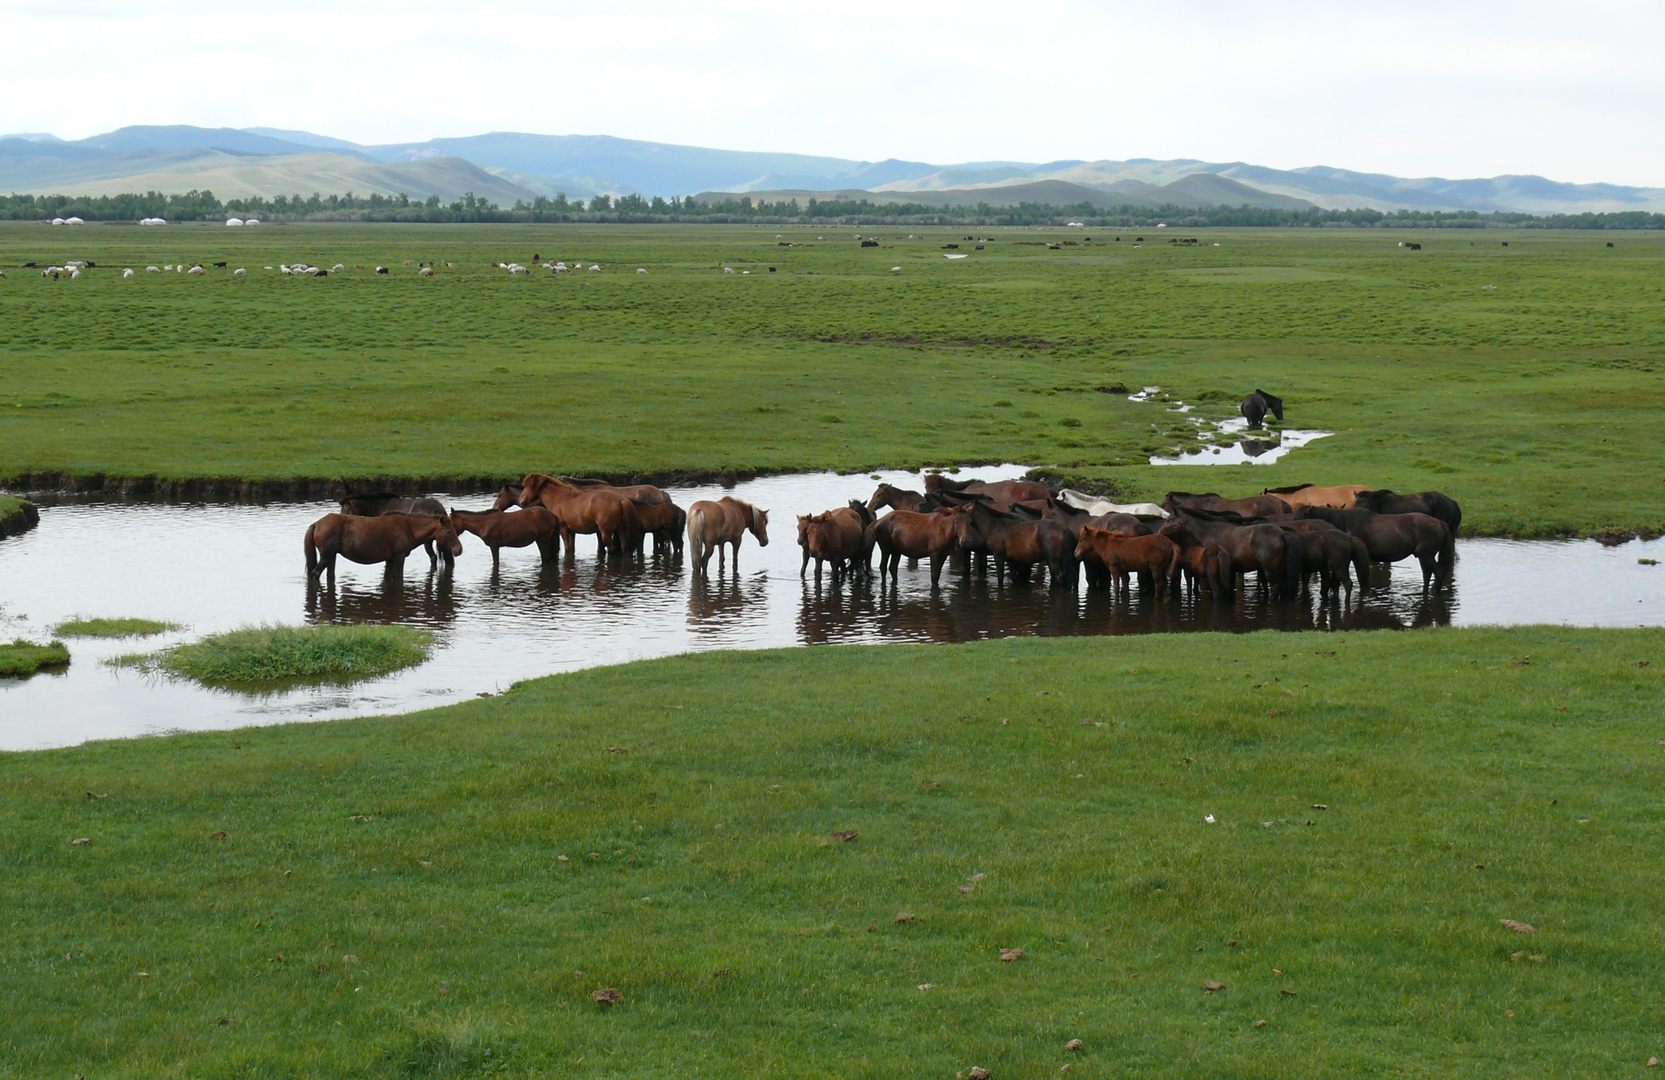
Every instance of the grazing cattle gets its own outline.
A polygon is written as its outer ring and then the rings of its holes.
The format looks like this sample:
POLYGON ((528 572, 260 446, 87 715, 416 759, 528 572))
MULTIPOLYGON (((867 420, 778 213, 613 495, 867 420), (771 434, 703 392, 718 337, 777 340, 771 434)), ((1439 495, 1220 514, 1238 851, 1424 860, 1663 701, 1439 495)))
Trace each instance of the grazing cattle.
POLYGON ((541 505, 508 512, 498 510, 479 512, 451 510, 449 516, 459 531, 474 534, 491 550, 494 571, 500 564, 500 550, 504 547, 525 547, 537 544, 544 564, 558 561, 561 543, 561 529, 559 520, 541 505))
POLYGON ((1169 537, 1158 534, 1130 537, 1108 532, 1089 525, 1082 528, 1073 555, 1085 564, 1097 563, 1112 586, 1116 596, 1126 598, 1130 588, 1130 574, 1139 576, 1141 593, 1157 595, 1177 578, 1181 563, 1179 546, 1169 537))
POLYGON ((1285 599, 1292 599, 1299 595, 1303 570, 1302 549, 1300 543, 1290 541, 1282 528, 1268 523, 1251 523, 1234 514, 1178 508, 1160 532, 1185 548, 1213 543, 1220 547, 1229 558, 1233 575, 1255 571, 1259 585, 1285 599))
POLYGON ((437 544, 447 557, 446 567, 463 552, 454 525, 445 517, 396 513, 372 517, 330 513, 309 526, 303 539, 308 578, 316 580, 327 574, 333 584, 336 557, 340 555, 360 564, 386 563, 390 572, 399 571, 410 552, 420 546, 437 544))
POLYGON ((1415 555, 1422 570, 1424 588, 1446 584, 1451 578, 1455 548, 1451 530, 1441 521, 1423 513, 1379 514, 1367 509, 1340 510, 1316 507, 1303 507, 1297 513, 1298 517, 1322 519, 1362 540, 1372 561, 1390 563, 1415 555))
POLYGON ((560 520, 567 557, 575 554, 575 534, 596 534, 598 541, 598 557, 604 557, 609 549, 627 552, 640 550, 642 531, 635 503, 628 497, 610 488, 587 490, 544 474, 531 473, 523 479, 519 503, 524 508, 540 503, 560 520))
POLYGON ((1180 509, 1203 510, 1218 513, 1231 513, 1251 517, 1258 517, 1293 513, 1293 507, 1280 496, 1266 494, 1238 499, 1227 499, 1215 493, 1168 492, 1162 507, 1170 512, 1180 509))
POLYGON ((1365 485, 1347 485, 1327 487, 1319 487, 1309 484, 1269 489, 1263 489, 1263 494, 1277 496, 1293 508, 1305 505, 1330 507, 1340 509, 1352 508, 1359 494, 1372 490, 1365 485))
POLYGON ((1269 394, 1258 388, 1240 403, 1240 412, 1247 418, 1249 431, 1262 429, 1264 417, 1270 412, 1281 423, 1284 418, 1284 409, 1282 399, 1269 394))
POLYGON ((894 580, 898 575, 902 556, 912 559, 929 558, 932 588, 939 587, 942 565, 957 547, 972 548, 983 543, 970 518, 971 506, 967 504, 928 512, 896 510, 877 521, 873 528, 874 541, 881 554, 880 572, 889 574, 894 580))
POLYGON ((688 511, 688 543, 695 574, 702 576, 707 574, 709 560, 714 550, 718 553, 720 573, 723 567, 722 547, 732 545, 731 569, 738 572, 738 551, 744 535, 749 530, 762 548, 768 544, 767 527, 768 511, 760 510, 745 502, 729 496, 713 501, 702 500, 693 504, 688 511))
POLYGON ((1443 522, 1450 531, 1453 538, 1459 536, 1462 514, 1459 503, 1442 493, 1433 491, 1401 495, 1385 488, 1361 493, 1352 508, 1371 510, 1381 514, 1416 513, 1426 514, 1443 522))

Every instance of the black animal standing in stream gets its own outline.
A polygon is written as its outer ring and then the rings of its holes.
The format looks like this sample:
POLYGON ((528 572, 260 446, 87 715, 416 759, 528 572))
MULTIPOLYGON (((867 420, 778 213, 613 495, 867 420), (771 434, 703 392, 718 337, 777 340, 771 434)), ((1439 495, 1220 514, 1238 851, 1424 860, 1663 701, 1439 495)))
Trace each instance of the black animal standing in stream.
POLYGON ((1258 430, 1262 429, 1264 416, 1269 412, 1280 422, 1284 420, 1283 400, 1257 388, 1254 392, 1243 400, 1240 406, 1240 411, 1248 419, 1248 430, 1258 430))

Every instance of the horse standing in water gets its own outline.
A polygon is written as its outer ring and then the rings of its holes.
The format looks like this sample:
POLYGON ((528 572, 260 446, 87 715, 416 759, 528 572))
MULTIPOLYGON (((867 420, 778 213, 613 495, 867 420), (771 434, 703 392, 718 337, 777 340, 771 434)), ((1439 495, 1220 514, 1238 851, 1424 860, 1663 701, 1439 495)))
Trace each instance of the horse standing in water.
MULTIPOLYGON (((428 516, 445 516, 446 508, 439 500, 431 497, 406 497, 384 491, 348 495, 338 500, 341 514, 350 516, 377 517, 385 514, 400 513, 428 516)), ((423 546, 431 561, 437 558, 433 544, 429 540, 423 546)))
MULTIPOLYGON (((327 574, 333 584, 336 558, 340 554, 359 564, 387 563, 389 571, 399 571, 410 552, 419 546, 436 541, 447 557, 447 566, 462 553, 462 544, 449 517, 395 513, 369 517, 335 513, 326 515, 307 528, 304 539, 307 572, 310 579, 318 579, 327 574)), ((436 557, 430 567, 439 565, 436 557)))
POLYGON ((556 516, 540 506, 510 512, 496 511, 474 512, 451 509, 449 516, 459 531, 475 534, 491 551, 494 571, 500 566, 500 548, 537 545, 544 563, 558 562, 561 539, 561 526, 556 516))
POLYGON ((689 508, 687 520, 689 555, 696 572, 703 577, 707 572, 709 560, 714 550, 718 553, 720 571, 724 564, 721 547, 732 544, 733 552, 731 563, 734 570, 738 571, 738 550, 744 534, 749 531, 755 536, 760 547, 768 544, 767 528, 768 511, 758 509, 729 495, 715 501, 697 501, 689 508))
POLYGON ((560 520, 567 558, 574 557, 576 533, 595 533, 598 538, 598 556, 605 558, 610 547, 622 552, 640 551, 642 530, 634 500, 610 488, 584 489, 544 474, 531 473, 524 478, 518 502, 523 507, 540 504, 560 520))

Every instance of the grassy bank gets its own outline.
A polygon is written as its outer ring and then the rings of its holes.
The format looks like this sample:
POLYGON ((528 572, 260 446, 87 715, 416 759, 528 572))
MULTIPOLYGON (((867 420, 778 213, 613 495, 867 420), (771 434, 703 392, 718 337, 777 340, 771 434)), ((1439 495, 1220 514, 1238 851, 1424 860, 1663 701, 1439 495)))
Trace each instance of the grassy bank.
MULTIPOLYGON (((0 345, 0 471, 172 477, 508 476, 532 469, 607 473, 842 468, 1000 459, 1059 466, 1141 496, 1172 489, 1240 491, 1303 481, 1443 490, 1460 499, 1473 534, 1551 535, 1665 528, 1665 481, 1652 446, 1664 394, 1665 311, 1658 305, 1665 237, 1643 234, 1459 232, 1417 235, 1422 251, 1399 249, 1400 230, 1214 230, 1194 248, 1107 234, 1051 251, 1040 240, 1082 240, 1081 231, 978 230, 993 239, 981 252, 947 229, 884 230, 880 249, 861 249, 853 234, 729 227, 293 226, 249 233, 203 226, 140 231, 106 226, 73 234, 85 258, 142 269, 129 281, 102 266, 71 283, 22 274, 0 283, 0 311, 19 331, 0 345), (1139 463, 1189 437, 1182 418, 1098 388, 1159 384, 1220 414, 1256 385, 1287 397, 1291 424, 1337 432, 1272 467, 1156 470, 1139 463), (536 254, 602 264, 603 271, 511 278, 495 264, 536 254), (299 258, 364 267, 331 279, 291 278, 261 268, 299 258), (143 265, 194 259, 231 264, 205 277, 143 273, 143 265), (453 261, 429 281, 404 259, 453 261), (943 243, 959 243, 971 258, 942 260, 943 243)), ((0 263, 40 260, 64 238, 38 225, 0 225, 0 263)))
POLYGON ((154 653, 123 656, 118 663, 220 686, 242 686, 303 680, 356 680, 377 676, 422 662, 428 656, 433 637, 422 631, 399 625, 354 624, 300 627, 262 626, 221 633, 154 653))
POLYGON ((25 677, 41 671, 63 666, 69 662, 69 652, 62 642, 55 641, 45 644, 33 643, 25 639, 17 639, 8 644, 0 641, 0 678, 16 678, 25 677))
POLYGON ((32 502, 14 497, 0 495, 0 539, 23 533, 38 524, 38 510, 32 502))
POLYGON ((1660 632, 1521 629, 1322 635, 1185 636, 709 654, 541 679, 494 699, 406 717, 187 735, 0 757, 0 814, 7 918, 0 942, 14 1008, 0 1011, 0 1076, 949 1076, 979 1064, 998 1077, 1083 1076, 1612 1076, 1665 1053, 1653 1006, 1665 969, 1657 886, 1661 865, 1660 632))

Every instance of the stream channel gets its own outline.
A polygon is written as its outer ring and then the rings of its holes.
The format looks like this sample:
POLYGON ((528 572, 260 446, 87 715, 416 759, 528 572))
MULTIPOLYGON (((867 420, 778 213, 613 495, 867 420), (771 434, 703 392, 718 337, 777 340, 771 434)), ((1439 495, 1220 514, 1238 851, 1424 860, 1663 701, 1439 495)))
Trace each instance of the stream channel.
MULTIPOLYGON (((336 588, 308 586, 301 548, 306 525, 337 508, 333 503, 199 504, 43 499, 39 528, 0 543, 0 636, 48 639, 55 624, 71 617, 140 617, 180 623, 182 631, 137 641, 71 640, 68 670, 0 682, 0 749, 34 749, 113 737, 403 712, 502 691, 518 680, 591 666, 699 650, 897 641, 964 642, 1013 635, 1048 636, 1193 631, 1384 629, 1418 626, 1551 623, 1586 626, 1665 625, 1665 567, 1639 564, 1639 558, 1665 559, 1665 540, 1631 542, 1460 540, 1454 587, 1442 594, 1424 597, 1414 560, 1379 575, 1369 599, 1351 604, 1263 603, 1250 587, 1219 608, 1207 599, 1113 601, 1104 593, 961 580, 945 570, 942 590, 932 593, 927 567, 902 568, 899 584, 800 580, 794 517, 870 496, 877 479, 821 473, 755 479, 733 487, 668 488, 679 506, 728 493, 771 511, 770 545, 760 550, 748 534, 738 568, 694 583, 685 559, 607 566, 597 562, 593 538, 580 537, 577 560, 544 568, 534 548, 504 550, 500 572, 493 572, 488 550, 470 536, 452 574, 431 574, 419 549, 398 579, 385 579, 382 568, 339 562, 336 588), (108 666, 105 660, 248 625, 394 621, 431 630, 437 645, 426 664, 350 685, 307 685, 264 694, 218 689, 108 666)), ((484 509, 491 496, 439 494, 448 506, 484 509)), ((1021 475, 1021 465, 963 471, 984 479, 1021 475)), ((918 490, 919 474, 890 472, 882 480, 918 490)))

